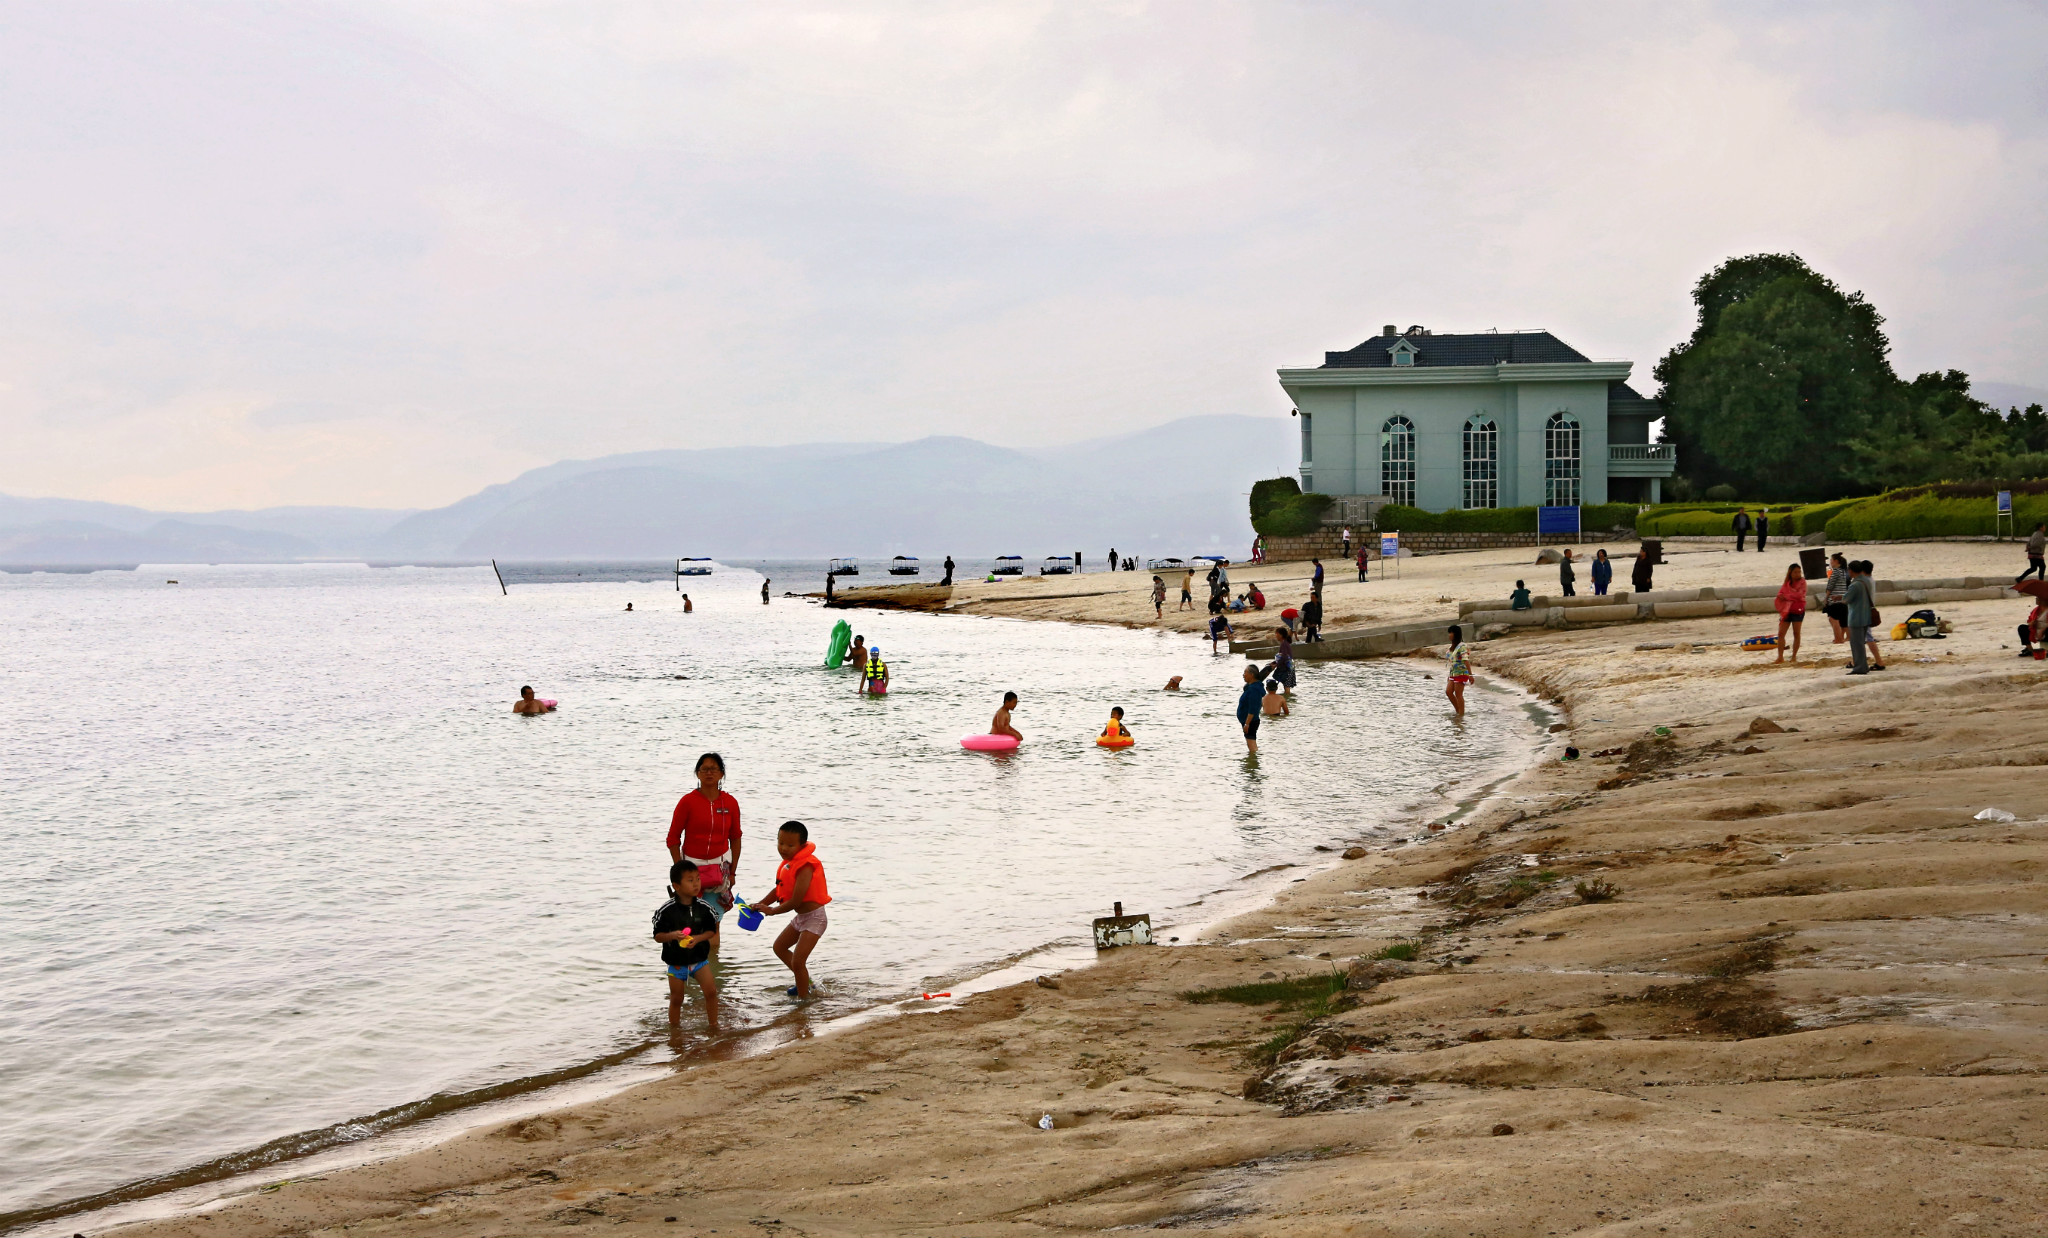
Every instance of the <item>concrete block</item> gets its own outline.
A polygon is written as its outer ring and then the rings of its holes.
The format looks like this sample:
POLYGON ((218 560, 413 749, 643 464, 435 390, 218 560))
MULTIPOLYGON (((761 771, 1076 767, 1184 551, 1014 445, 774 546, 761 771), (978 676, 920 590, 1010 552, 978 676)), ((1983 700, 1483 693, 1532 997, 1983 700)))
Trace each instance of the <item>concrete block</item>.
POLYGON ((1654 617, 1658 619, 1683 619, 1724 615, 1724 604, 1718 600, 1692 600, 1688 601, 1662 601, 1654 603, 1652 607, 1654 617))
MULTIPOLYGON (((1893 608, 1910 606, 1914 603, 1911 595, 1903 591, 1891 590, 1881 590, 1875 596, 1875 604, 1881 609, 1889 607, 1893 608)), ((1905 616, 1900 616, 1901 622, 1905 616)))
POLYGON ((1571 625, 1632 621, 1636 619, 1638 608, 1632 604, 1607 605, 1578 607, 1562 611, 1566 619, 1571 625))
POLYGON ((1775 613, 1775 598, 1754 597, 1740 598, 1741 613, 1756 614, 1775 613))

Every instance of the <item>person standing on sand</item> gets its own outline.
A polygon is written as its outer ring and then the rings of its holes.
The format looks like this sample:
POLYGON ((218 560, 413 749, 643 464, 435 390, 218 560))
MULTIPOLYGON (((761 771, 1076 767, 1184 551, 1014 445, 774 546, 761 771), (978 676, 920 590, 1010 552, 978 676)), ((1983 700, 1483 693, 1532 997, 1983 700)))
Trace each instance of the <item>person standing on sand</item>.
POLYGON ((1559 570, 1562 593, 1566 598, 1575 596, 1575 582, 1576 574, 1570 548, 1562 550, 1559 570))
POLYGON ((1808 599, 1808 587, 1800 564, 1794 563, 1788 567, 1785 579, 1774 600, 1774 606, 1780 617, 1777 639, 1778 643, 1777 663, 1782 664, 1785 660, 1787 628, 1790 628, 1792 661, 1796 664, 1801 641, 1801 632, 1808 599))
POLYGON ((993 717, 989 733, 993 735, 1005 735, 1022 742, 1025 737, 1012 726, 1011 713, 1019 701, 1018 694, 1013 691, 1005 692, 1000 708, 993 717))
POLYGON ((1116 549, 1112 546, 1109 551, 1107 557, 1107 562, 1108 570, 1112 572, 1117 571, 1119 560, 1116 549))
POLYGON ((1845 643, 1847 639, 1847 593, 1850 576, 1847 560, 1839 551, 1831 555, 1824 599, 1824 611, 1831 625, 1834 645, 1845 643))
POLYGON ((1608 594, 1613 572, 1613 566, 1604 548, 1597 549, 1590 571, 1595 596, 1604 596, 1608 594))
MULTIPOLYGON (((1866 675, 1872 668, 1867 659, 1867 653, 1875 653, 1875 645, 1870 641, 1869 632, 1877 614, 1870 580, 1866 573, 1866 561, 1849 562, 1849 578, 1846 594, 1848 641, 1850 645, 1851 662, 1848 675, 1866 675)), ((1880 662, 1877 669, 1883 669, 1880 662)))
POLYGON ((1304 643, 1320 643, 1322 639, 1319 633, 1323 620, 1323 605, 1321 592, 1315 592, 1300 610, 1300 617, 1304 630, 1304 643))
POLYGON ((721 789, 726 767, 716 751, 702 754, 694 770, 699 785, 681 797, 674 808, 665 844, 673 862, 689 861, 696 866, 702 898, 717 919, 733 906, 733 876, 741 851, 741 813, 736 799, 721 789))
POLYGON ((1737 538, 1736 552, 1741 553, 1745 548, 1746 538, 1753 525, 1752 520, 1745 509, 1739 509, 1732 522, 1732 528, 1737 538))
POLYGON ((1260 668, 1255 665, 1248 665, 1243 672, 1244 685, 1236 709, 1236 716, 1247 744, 1248 755, 1256 757, 1257 753, 1257 736, 1263 711, 1263 702, 1266 692, 1260 668))
POLYGON ((1368 556, 1366 550, 1362 545, 1356 556, 1356 565, 1358 577, 1358 583, 1366 583, 1368 579, 1368 556))
POLYGON ((1082 554, 1077 550, 1074 554, 1074 570, 1075 574, 1085 574, 1083 563, 1082 554))
POLYGON ((1325 569, 1319 558, 1312 558, 1313 568, 1311 582, 1312 592, 1320 592, 1323 587, 1325 576, 1325 569))
POLYGON ((1192 601, 1192 587, 1194 575, 1191 567, 1185 569, 1183 581, 1181 585, 1179 609, 1194 609, 1192 601))
POLYGON ((1632 588, 1635 594, 1639 595, 1652 591, 1654 567, 1647 549, 1640 549, 1632 569, 1632 588))
POLYGON ((763 582, 761 588, 761 601, 764 606, 769 604, 770 598, 769 587, 770 583, 770 579, 764 576, 763 582))
POLYGON ((1352 530, 1348 525, 1342 529, 1343 557, 1347 560, 1351 558, 1352 530))
POLYGON ((836 577, 832 573, 828 572, 825 590, 825 604, 828 608, 834 606, 834 590, 836 577))
POLYGON ((2015 578, 2015 584, 2025 581, 2029 575, 2036 575, 2040 580, 2048 581, 2048 521, 2038 522, 2026 545, 2026 553, 2030 565, 2028 569, 2015 578))
POLYGON ((1756 518, 1756 549, 1758 553, 1763 553, 1766 549, 1769 532, 1769 513, 1767 507, 1761 508, 1756 518))
POLYGON ((1469 665, 1469 649, 1463 639, 1461 626, 1453 625, 1448 628, 1451 646, 1445 694, 1452 703, 1456 717, 1463 718, 1465 714, 1465 689, 1472 681, 1469 665))
POLYGON ((1166 595, 1166 587, 1163 577, 1155 574, 1153 578, 1153 585, 1151 593, 1151 599, 1155 607, 1155 619, 1163 619, 1163 605, 1166 595))

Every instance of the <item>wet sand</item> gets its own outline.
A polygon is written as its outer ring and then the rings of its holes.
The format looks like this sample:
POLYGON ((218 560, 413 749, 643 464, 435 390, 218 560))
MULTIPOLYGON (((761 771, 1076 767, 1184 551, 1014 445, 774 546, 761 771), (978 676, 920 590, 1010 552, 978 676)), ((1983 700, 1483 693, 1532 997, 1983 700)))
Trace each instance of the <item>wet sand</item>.
MULTIPOLYGON (((2012 655, 2020 602, 1942 605, 1959 629, 1950 641, 1887 643, 1888 672, 1849 679, 1818 617, 1801 666, 1717 645, 1638 652, 1644 627, 1520 633, 1475 649, 1476 672, 1515 680, 1562 704, 1583 760, 1535 766, 1452 827, 1311 872, 1268 907, 1218 926, 1199 943, 1109 952, 1094 966, 790 1045, 754 1059, 709 1063, 599 1101, 477 1132, 421 1152, 245 1196, 211 1212, 128 1228, 149 1235, 524 1234, 588 1225, 619 1234, 975 1234, 1093 1232, 1119 1226, 1195 1228, 1222 1234, 2016 1234, 2034 1231, 2048 1188, 2048 1026, 2040 996, 2048 970, 2048 666, 2012 655), (1183 991, 1335 973, 1351 985, 1328 1007, 1185 1002, 1183 991), (1363 961, 1400 941, 1416 947, 1412 964, 1363 961), (1974 820, 1988 806, 2015 814, 2013 822, 1974 820)), ((1392 619, 1435 610, 1437 597, 1481 597, 1526 551, 1406 560, 1407 581, 1373 600, 1392 619)), ((2005 564, 2001 547, 1869 546, 1883 576, 1990 573, 2005 564)), ((1658 584, 1755 584, 1752 561, 1702 556, 1675 555, 1658 584)), ((1762 626, 1752 615, 1655 624, 1658 642, 1720 642, 1762 626)), ((1127 623, 1102 596, 1046 604, 1044 617, 1127 623)), ((1442 663, 1416 659, 1421 691, 1440 691, 1442 663)))

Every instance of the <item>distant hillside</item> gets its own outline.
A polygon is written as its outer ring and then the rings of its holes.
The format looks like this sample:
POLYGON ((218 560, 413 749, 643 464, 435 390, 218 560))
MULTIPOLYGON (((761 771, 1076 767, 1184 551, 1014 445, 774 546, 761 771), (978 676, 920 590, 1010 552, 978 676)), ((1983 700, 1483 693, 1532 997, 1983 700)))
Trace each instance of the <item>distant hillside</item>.
POLYGON ((0 564, 290 560, 323 557, 417 560, 664 557, 702 555, 748 558, 910 554, 983 556, 1081 550, 1093 559, 1112 545, 1144 554, 1242 548, 1250 536, 1244 500, 1252 481, 1296 470, 1295 430, 1286 419, 1212 415, 1074 445, 1019 451, 958 437, 933 437, 902 444, 837 444, 644 452, 546 465, 439 509, 417 512, 340 508, 283 508, 249 512, 170 514, 100 503, 0 497, 0 564))

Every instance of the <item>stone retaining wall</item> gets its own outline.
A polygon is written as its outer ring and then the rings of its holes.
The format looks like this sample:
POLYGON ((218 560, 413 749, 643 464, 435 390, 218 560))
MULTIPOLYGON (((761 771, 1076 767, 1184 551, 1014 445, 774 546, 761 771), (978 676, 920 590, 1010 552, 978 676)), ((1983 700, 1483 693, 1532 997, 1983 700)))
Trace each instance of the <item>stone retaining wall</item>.
MULTIPOLYGON (((1578 545, 1570 539, 1551 538, 1546 541, 1537 533, 1466 533, 1416 532, 1400 534, 1402 550, 1418 555, 1501 548, 1578 545)), ((1331 561, 1343 558, 1341 528, 1325 528, 1312 535, 1265 538, 1267 561, 1303 561, 1316 556, 1331 561)), ((1587 533, 1580 541, 1589 546, 1635 542, 1634 532, 1587 533)), ((1362 542, 1371 559, 1379 558, 1379 533, 1354 526, 1353 555, 1362 542)))

